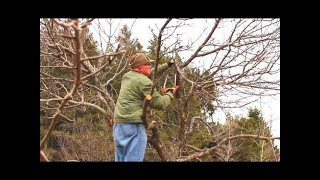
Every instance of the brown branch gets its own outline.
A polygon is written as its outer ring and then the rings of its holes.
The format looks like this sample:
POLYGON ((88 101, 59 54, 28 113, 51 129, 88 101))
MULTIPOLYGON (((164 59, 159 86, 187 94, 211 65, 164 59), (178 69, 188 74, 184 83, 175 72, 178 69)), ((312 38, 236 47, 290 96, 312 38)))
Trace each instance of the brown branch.
MULTIPOLYGON (((40 151, 44 149, 45 145, 47 142, 55 126, 56 122, 56 120, 62 109, 71 98, 76 91, 80 84, 81 70, 80 58, 82 53, 83 53, 82 38, 81 40, 82 35, 81 32, 82 34, 81 28, 79 31, 79 28, 73 28, 75 29, 76 45, 76 54, 74 59, 74 63, 76 67, 75 70, 75 81, 72 88, 70 92, 66 94, 66 95, 62 101, 57 109, 55 114, 54 114, 50 125, 48 131, 45 135, 40 144, 40 151)), ((73 22, 75 26, 76 25, 77 27, 78 23, 77 22, 73 22)))
MULTIPOLYGON (((164 30, 167 25, 171 20, 171 19, 172 18, 168 19, 162 27, 159 33, 158 39, 157 50, 156 54, 157 54, 156 62, 155 67, 153 78, 153 86, 152 86, 150 94, 151 98, 147 96, 144 100, 143 105, 143 113, 142 120, 147 130, 149 125, 147 118, 147 108, 152 98, 152 95, 156 85, 157 74, 159 59, 159 55, 161 44, 161 40, 162 34, 164 30)), ((162 161, 166 161, 167 159, 161 147, 161 143, 158 130, 155 126, 152 130, 153 133, 152 138, 152 142, 154 142, 154 146, 158 153, 162 161)))
POLYGON ((209 33, 207 37, 204 41, 198 48, 194 53, 189 59, 185 61, 181 67, 186 67, 194 58, 198 56, 198 54, 203 47, 204 47, 211 37, 213 33, 217 27, 221 19, 220 18, 216 20, 215 24, 212 29, 210 33, 209 33))
POLYGON ((89 57, 81 59, 81 62, 91 60, 100 58, 108 56, 114 56, 125 53, 127 51, 123 50, 118 52, 112 53, 110 53, 102 55, 89 57))
POLYGON ((182 78, 183 79, 191 84, 195 84, 195 82, 191 80, 190 80, 184 75, 183 71, 179 66, 177 63, 177 62, 174 64, 179 74, 182 78))
POLYGON ((41 149, 40 154, 40 162, 49 162, 48 158, 46 156, 41 149))
POLYGON ((233 41, 229 43, 222 45, 215 49, 201 54, 198 54, 197 57, 200 57, 205 56, 209 54, 211 54, 220 50, 225 49, 223 48, 228 47, 234 45, 234 44, 236 40, 234 41, 233 41))
POLYGON ((60 113, 59 116, 60 116, 66 120, 66 121, 71 122, 75 122, 75 120, 73 120, 60 113))
POLYGON ((104 69, 108 64, 109 66, 109 63, 106 63, 97 70, 81 78, 81 82, 82 81, 89 77, 98 73, 104 69))
MULTIPOLYGON (((96 86, 93 86, 94 88, 102 94, 102 96, 98 96, 101 101, 111 110, 107 112, 111 115, 109 116, 113 116, 113 112, 115 105, 115 104, 113 100, 106 90, 102 86, 99 81, 97 76, 94 73, 94 76, 90 76, 93 81, 94 82, 96 86)), ((91 66, 90 62, 82 62, 82 64, 85 68, 86 69, 90 72, 94 71, 93 70, 92 66, 91 66), (86 63, 88 64, 85 64, 86 63)), ((84 55, 86 59, 86 55, 84 53, 84 55)))
POLYGON ((162 27, 159 33, 158 40, 157 49, 156 53, 157 55, 155 67, 153 78, 153 86, 152 86, 150 94, 151 98, 149 97, 144 99, 143 108, 143 122, 146 128, 148 128, 149 122, 148 124, 147 115, 147 108, 152 98, 152 95, 155 88, 155 85, 157 74, 159 59, 159 55, 161 43, 161 39, 163 31, 166 26, 171 20, 172 19, 168 19, 162 27))
POLYGON ((162 34, 165 28, 172 19, 170 18, 169 18, 162 27, 159 33, 157 46, 157 50, 156 55, 157 55, 156 59, 155 72, 154 70, 153 81, 153 85, 151 91, 151 95, 152 95, 155 88, 157 77, 158 63, 160 58, 159 57, 160 53, 161 43, 162 34))
POLYGON ((107 114, 106 111, 97 105, 91 103, 85 102, 79 102, 71 100, 70 101, 70 102, 78 105, 83 105, 92 107, 98 110, 104 114, 107 114))
POLYGON ((198 152, 202 152, 203 150, 191 145, 187 144, 184 146, 192 149, 198 152))
POLYGON ((73 50, 58 43, 56 45, 61 48, 65 50, 74 55, 76 54, 73 50))
POLYGON ((162 145, 161 138, 160 140, 159 130, 157 126, 155 126, 152 130, 152 135, 150 141, 152 145, 156 150, 159 156, 162 161, 167 161, 167 157, 162 149, 163 146, 162 145))
MULTIPOLYGON (((96 74, 101 71, 108 65, 110 65, 110 64, 114 59, 117 55, 122 54, 126 52, 125 50, 118 52, 118 48, 115 53, 112 54, 114 55, 113 58, 100 67, 99 69, 94 72, 92 72, 92 73, 85 76, 81 79, 82 81, 91 76, 95 74, 96 74)), ((120 63, 119 66, 117 67, 120 67, 120 63)), ((125 68, 124 66, 123 69, 125 68)), ((115 76, 112 78, 113 79, 115 76)), ((86 59, 88 59, 87 57, 86 59)))
POLYGON ((57 101, 66 100, 63 98, 51 98, 49 99, 40 99, 40 102, 44 102, 57 101))
POLYGON ((214 134, 213 131, 212 127, 200 117, 199 116, 200 121, 206 125, 210 130, 212 136, 214 134))
POLYGON ((215 146, 207 150, 203 151, 199 153, 197 152, 184 158, 177 159, 176 161, 181 162, 188 161, 203 157, 207 155, 211 154, 216 151, 219 147, 220 146, 225 142, 231 140, 242 138, 252 138, 266 140, 268 141, 276 139, 280 139, 280 137, 265 137, 257 135, 247 134, 240 134, 242 135, 237 135, 226 138, 222 140, 215 146))

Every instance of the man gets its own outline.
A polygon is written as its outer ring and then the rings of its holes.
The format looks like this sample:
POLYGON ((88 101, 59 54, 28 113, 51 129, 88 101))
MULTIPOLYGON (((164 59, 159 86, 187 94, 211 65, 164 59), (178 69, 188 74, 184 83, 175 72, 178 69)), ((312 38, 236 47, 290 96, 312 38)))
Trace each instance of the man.
MULTIPOLYGON (((129 61, 130 71, 123 75, 121 85, 119 96, 117 100, 113 119, 115 123, 113 126, 113 131, 115 146, 115 161, 143 161, 147 143, 147 139, 146 130, 142 120, 143 110, 143 103, 146 96, 151 92, 152 82, 148 77, 154 69, 151 70, 151 60, 144 53, 138 53, 130 57, 129 61)), ((171 91, 165 91, 163 96, 156 91, 152 94, 152 99, 149 105, 151 108, 160 109, 166 108, 174 97, 174 95, 179 86, 176 86, 171 93, 171 91)), ((171 61, 158 67, 158 72, 161 73, 171 67, 174 61, 171 61)))

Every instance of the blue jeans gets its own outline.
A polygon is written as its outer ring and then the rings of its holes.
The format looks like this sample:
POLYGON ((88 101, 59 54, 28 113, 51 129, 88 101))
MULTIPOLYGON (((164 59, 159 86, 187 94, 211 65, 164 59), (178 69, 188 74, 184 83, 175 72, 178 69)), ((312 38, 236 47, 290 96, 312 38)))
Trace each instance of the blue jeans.
POLYGON ((116 162, 123 161, 143 161, 147 143, 147 139, 146 130, 143 124, 123 124, 115 123, 113 126, 113 131, 115 146, 115 160, 116 162))

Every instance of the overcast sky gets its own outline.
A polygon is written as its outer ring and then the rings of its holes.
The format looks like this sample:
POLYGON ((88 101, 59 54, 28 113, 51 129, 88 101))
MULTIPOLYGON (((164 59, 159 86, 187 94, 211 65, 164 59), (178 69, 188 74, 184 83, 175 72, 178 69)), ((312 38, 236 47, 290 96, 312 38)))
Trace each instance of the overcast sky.
MULTIPOLYGON (((159 30, 166 20, 167 19, 113 19, 113 24, 111 29, 111 33, 115 31, 115 36, 119 35, 119 31, 125 23, 130 29, 131 27, 132 38, 137 38, 142 45, 144 50, 147 51, 147 47, 150 45, 148 41, 152 38, 152 34, 149 28, 153 29, 155 34, 158 34, 159 30)), ((248 112, 248 108, 256 106, 259 110, 260 108, 264 119, 270 124, 271 121, 272 132, 274 136, 280 136, 280 94, 275 96, 262 97, 256 102, 245 107, 241 109, 232 109, 231 114, 235 115, 246 116, 248 112)), ((182 44, 186 44, 191 41, 193 41, 199 38, 197 42, 193 47, 197 47, 197 43, 201 43, 206 36, 205 32, 200 39, 199 36, 204 28, 210 25, 212 26, 214 19, 195 19, 191 20, 191 27, 187 28, 183 28, 176 32, 183 34, 183 40, 182 44)), ((213 118, 222 123, 225 122, 225 116, 223 111, 219 110, 213 115, 213 118)), ((222 28, 229 28, 227 27, 223 27, 215 32, 214 37, 218 37, 222 41, 227 38, 225 33, 226 31, 222 28)), ((93 23, 93 26, 90 27, 96 39, 98 38, 98 29, 97 24, 93 23)), ((110 28, 108 27, 105 19, 99 19, 99 22, 104 26, 105 32, 109 32, 110 28)), ((184 52, 179 54, 183 59, 190 57, 192 52, 184 52)), ((107 38, 103 36, 102 41, 106 41, 107 38)), ((174 24, 175 20, 174 20, 168 24, 174 24)))

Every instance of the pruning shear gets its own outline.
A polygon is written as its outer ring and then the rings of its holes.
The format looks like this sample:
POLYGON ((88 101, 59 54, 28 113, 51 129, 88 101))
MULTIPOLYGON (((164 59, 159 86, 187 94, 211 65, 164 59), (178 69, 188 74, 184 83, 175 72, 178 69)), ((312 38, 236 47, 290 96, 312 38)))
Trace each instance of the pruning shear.
MULTIPOLYGON (((175 76, 174 87, 170 88, 166 88, 166 84, 168 79, 168 75, 166 78, 163 85, 162 92, 165 93, 169 91, 173 92, 179 88, 179 85, 176 83, 179 82, 178 76, 176 72, 175 76)), ((179 91, 175 92, 176 97, 178 98, 179 96, 178 92, 179 91)))

